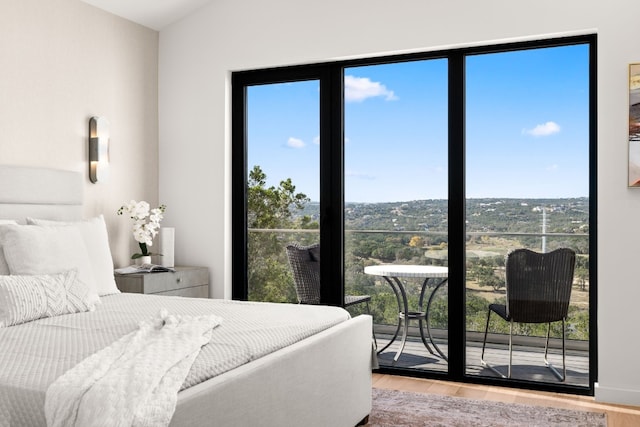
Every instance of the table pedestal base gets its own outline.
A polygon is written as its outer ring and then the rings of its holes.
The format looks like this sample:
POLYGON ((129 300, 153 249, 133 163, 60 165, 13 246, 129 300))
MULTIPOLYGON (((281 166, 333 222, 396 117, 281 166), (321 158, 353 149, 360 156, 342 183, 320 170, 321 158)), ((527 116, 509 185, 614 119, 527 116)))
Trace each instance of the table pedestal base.
POLYGON ((444 360, 448 360, 447 356, 443 353, 434 341, 431 334, 428 315, 432 301, 436 293, 447 281, 447 279, 441 280, 434 288, 431 292, 425 310, 421 311, 426 290, 428 287, 429 277, 424 280, 421 291, 418 311, 409 311, 408 306, 408 301, 404 287, 397 277, 382 276, 394 291, 398 304, 398 322, 396 330, 393 337, 383 348, 378 351, 378 355, 388 348, 397 338, 402 326, 402 335, 400 345, 393 360, 397 362, 405 347, 408 334, 409 320, 418 320, 420 336, 424 345, 431 354, 435 354, 433 348, 444 360), (425 337, 424 329, 425 324, 428 332, 425 337))

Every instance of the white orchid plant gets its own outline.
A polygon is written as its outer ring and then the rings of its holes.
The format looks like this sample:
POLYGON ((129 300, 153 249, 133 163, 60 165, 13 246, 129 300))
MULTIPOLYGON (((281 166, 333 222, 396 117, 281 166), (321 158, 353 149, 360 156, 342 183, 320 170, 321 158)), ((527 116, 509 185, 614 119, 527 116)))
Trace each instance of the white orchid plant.
POLYGON ((132 230, 134 238, 138 243, 142 253, 133 254, 131 258, 136 259, 144 256, 163 255, 151 253, 149 250, 153 243, 153 239, 158 233, 166 206, 162 205, 156 208, 150 209, 149 203, 145 201, 140 201, 132 200, 128 203, 120 207, 117 212, 118 215, 128 214, 133 221, 133 226, 132 230))

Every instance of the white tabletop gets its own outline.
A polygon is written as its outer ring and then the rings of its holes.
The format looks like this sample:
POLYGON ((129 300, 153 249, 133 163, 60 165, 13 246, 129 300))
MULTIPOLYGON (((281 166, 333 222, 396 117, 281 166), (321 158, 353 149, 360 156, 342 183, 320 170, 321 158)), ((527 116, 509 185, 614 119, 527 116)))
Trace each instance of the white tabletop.
POLYGON ((423 278, 448 278, 448 267, 428 265, 406 265, 390 264, 388 265, 383 265, 367 266, 364 270, 365 274, 375 275, 379 276, 396 277, 423 278))

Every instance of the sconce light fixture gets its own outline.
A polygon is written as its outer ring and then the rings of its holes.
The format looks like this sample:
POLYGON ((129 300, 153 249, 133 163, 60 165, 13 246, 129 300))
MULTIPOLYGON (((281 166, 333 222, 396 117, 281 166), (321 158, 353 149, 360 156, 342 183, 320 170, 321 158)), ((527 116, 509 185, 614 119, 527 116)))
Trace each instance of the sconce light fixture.
POLYGON ((105 119, 101 117, 92 117, 89 121, 89 178, 92 183, 103 182, 107 180, 108 176, 109 150, 109 122, 105 119))

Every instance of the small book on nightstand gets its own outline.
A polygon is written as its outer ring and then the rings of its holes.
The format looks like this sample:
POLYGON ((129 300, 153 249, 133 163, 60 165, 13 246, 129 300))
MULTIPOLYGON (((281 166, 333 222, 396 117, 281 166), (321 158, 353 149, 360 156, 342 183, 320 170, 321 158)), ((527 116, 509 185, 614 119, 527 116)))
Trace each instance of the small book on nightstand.
POLYGON ((140 265, 133 265, 121 268, 115 269, 114 272, 118 274, 129 274, 142 273, 165 272, 173 272, 177 271, 173 268, 160 265, 152 264, 144 264, 140 265))

